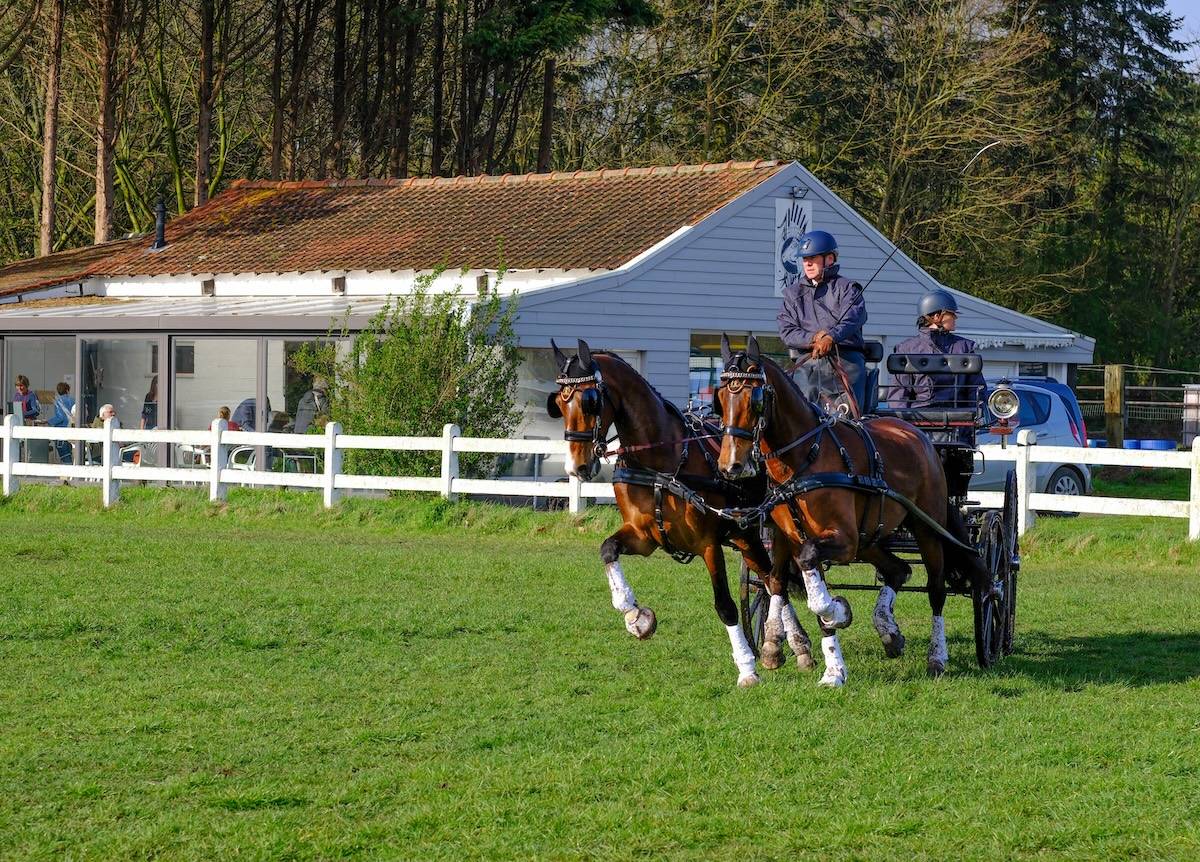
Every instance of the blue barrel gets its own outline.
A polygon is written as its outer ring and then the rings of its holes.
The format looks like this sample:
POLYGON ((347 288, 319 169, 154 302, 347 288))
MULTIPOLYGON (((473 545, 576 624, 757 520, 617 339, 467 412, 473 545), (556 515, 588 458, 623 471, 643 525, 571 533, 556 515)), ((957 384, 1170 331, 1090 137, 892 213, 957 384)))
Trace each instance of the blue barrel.
POLYGON ((1163 451, 1174 451, 1178 448, 1175 440, 1165 439, 1143 439, 1140 448, 1144 450, 1163 451))
POLYGON ((1125 439, 1123 443, 1123 449, 1141 449, 1142 440, 1137 439, 1125 439))

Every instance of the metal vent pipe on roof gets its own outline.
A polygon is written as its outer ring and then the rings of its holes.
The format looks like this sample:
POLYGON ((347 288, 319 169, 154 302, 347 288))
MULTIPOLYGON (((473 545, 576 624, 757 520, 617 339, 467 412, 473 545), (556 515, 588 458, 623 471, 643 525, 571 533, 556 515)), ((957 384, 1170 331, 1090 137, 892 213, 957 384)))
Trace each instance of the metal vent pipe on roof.
POLYGON ((155 238, 150 250, 156 251, 165 248, 167 244, 165 237, 166 209, 163 199, 160 197, 155 207, 155 213, 156 217, 155 226, 155 238))

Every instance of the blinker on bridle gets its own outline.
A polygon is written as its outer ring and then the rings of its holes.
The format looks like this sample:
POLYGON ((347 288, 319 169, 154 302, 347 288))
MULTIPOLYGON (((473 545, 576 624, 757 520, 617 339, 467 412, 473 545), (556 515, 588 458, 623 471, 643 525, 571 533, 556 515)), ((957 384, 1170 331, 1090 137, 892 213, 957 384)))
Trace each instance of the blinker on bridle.
POLYGON ((772 387, 766 384, 766 376, 764 371, 739 371, 735 366, 722 372, 719 379, 724 388, 731 394, 738 394, 750 385, 750 410, 755 419, 754 428, 749 430, 729 425, 722 425, 722 432, 732 437, 753 441, 754 446, 751 457, 757 459, 760 455, 758 442, 766 420, 767 400, 773 393, 772 387))

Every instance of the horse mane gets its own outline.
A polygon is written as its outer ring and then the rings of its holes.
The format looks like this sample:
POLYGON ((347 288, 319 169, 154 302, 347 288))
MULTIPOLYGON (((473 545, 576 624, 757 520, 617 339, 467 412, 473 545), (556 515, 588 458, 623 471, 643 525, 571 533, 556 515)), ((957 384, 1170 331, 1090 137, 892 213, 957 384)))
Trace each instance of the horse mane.
MULTIPOLYGON (((665 398, 650 382, 645 376, 640 374, 627 360, 611 350, 593 349, 591 352, 593 356, 604 356, 617 361, 634 373, 669 412, 675 414, 677 418, 683 419, 683 411, 673 402, 665 398)), ((578 364, 578 356, 573 360, 578 364)))

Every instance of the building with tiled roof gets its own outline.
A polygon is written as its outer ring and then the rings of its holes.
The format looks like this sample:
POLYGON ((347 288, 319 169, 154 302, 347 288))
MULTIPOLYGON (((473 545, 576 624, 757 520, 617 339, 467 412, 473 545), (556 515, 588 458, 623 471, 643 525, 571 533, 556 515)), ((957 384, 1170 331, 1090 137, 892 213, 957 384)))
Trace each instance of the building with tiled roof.
MULTIPOLYGON (((795 272, 788 239, 816 226, 839 238, 843 273, 865 280, 883 265, 867 292, 867 337, 893 344, 913 333, 917 298, 938 282, 900 251, 871 225, 798 163, 754 162, 471 178, 300 182, 240 181, 205 205, 166 223, 161 248, 150 235, 0 266, 0 325, 4 380, 22 372, 47 395, 63 380, 81 393, 80 422, 89 422, 100 403, 113 402, 124 425, 150 423, 164 427, 206 427, 219 406, 246 405, 261 428, 296 419, 299 388, 285 360, 297 344, 325 335, 333 322, 359 327, 391 297, 410 292, 419 277, 439 270, 434 290, 460 289, 469 297, 482 285, 518 296, 517 332, 527 360, 520 385, 530 404, 541 406, 553 375, 548 341, 579 338, 622 353, 667 396, 681 402, 708 394, 720 332, 757 336, 772 345, 782 286, 795 272)), ((961 332, 982 344, 989 375, 1036 371, 1064 380, 1071 365, 1092 361, 1093 340, 958 291, 961 332)), ((538 426, 532 409, 526 434, 558 433, 538 426)))

